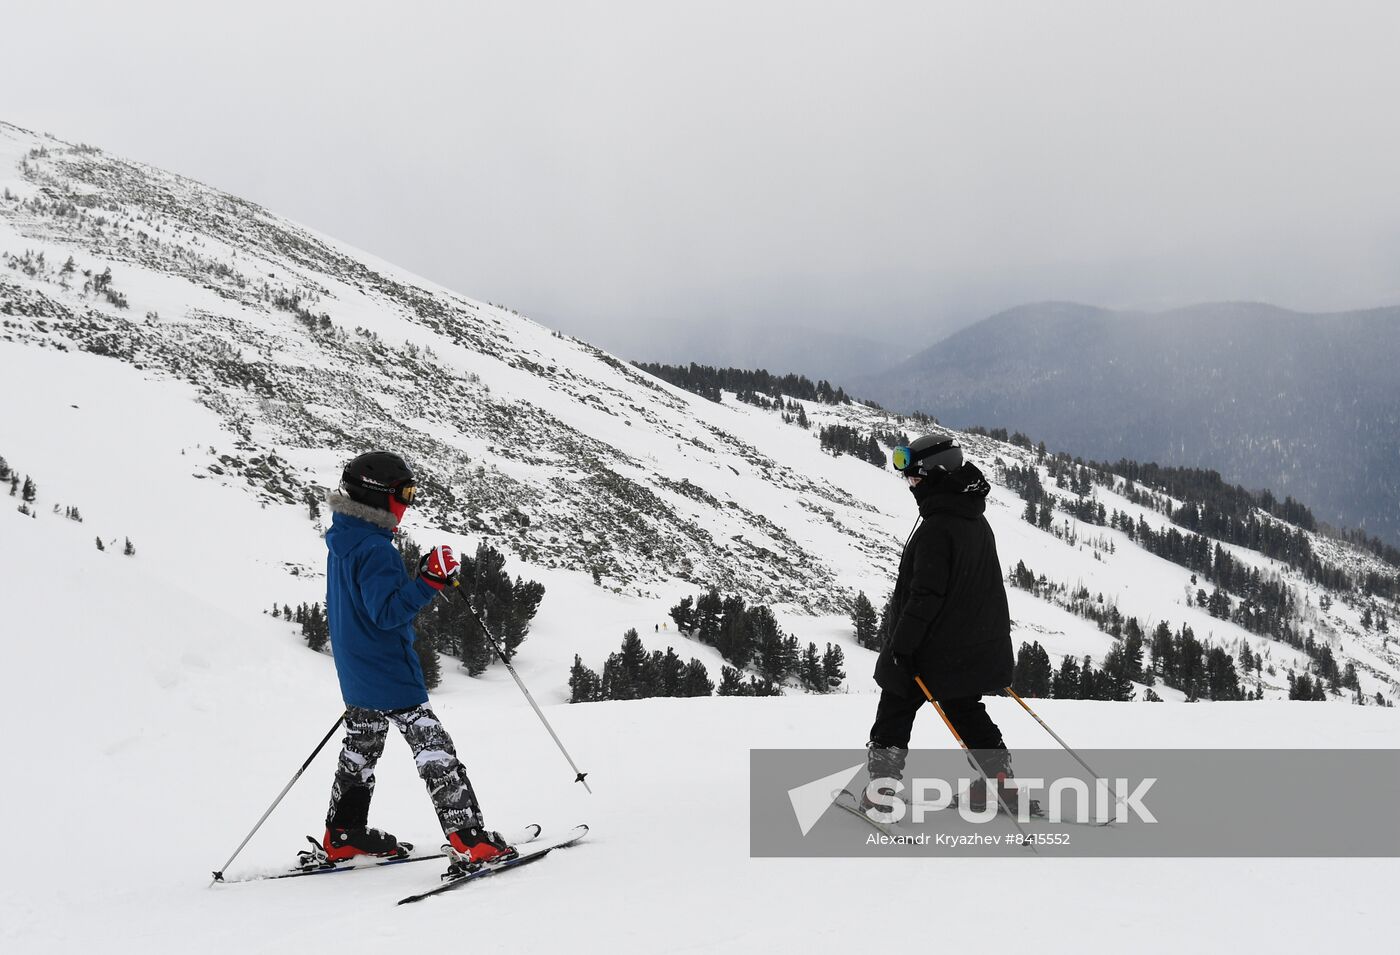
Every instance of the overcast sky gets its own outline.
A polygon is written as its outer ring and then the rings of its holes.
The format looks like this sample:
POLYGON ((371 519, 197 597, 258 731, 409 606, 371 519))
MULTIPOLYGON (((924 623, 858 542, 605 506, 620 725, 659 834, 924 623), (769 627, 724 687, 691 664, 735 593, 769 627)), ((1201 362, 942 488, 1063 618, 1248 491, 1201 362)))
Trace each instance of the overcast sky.
POLYGON ((948 321, 968 321, 1021 302, 1053 298, 1149 309, 1216 299, 1251 299, 1322 311, 1400 302, 1400 3, 1307 2, 769 3, 355 3, 66 3, 7 3, 0 17, 0 118, 166 167, 256 201, 472 296, 498 302, 633 357, 650 357, 669 330, 706 320, 842 330, 921 347, 948 321))

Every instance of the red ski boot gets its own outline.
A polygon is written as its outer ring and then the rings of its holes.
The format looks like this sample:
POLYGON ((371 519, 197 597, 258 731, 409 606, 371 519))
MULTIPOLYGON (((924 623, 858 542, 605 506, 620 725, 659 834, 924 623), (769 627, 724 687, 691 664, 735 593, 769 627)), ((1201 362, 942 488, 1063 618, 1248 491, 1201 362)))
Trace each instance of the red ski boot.
POLYGON ((329 862, 340 862, 361 855, 370 855, 378 857, 389 857, 401 854, 403 851, 398 841, 393 835, 375 828, 359 827, 349 828, 327 828, 323 843, 329 862))
POLYGON ((515 855, 517 850, 507 844, 499 833, 476 826, 470 826, 449 834, 449 846, 463 861, 475 864, 480 863, 502 861, 515 855))

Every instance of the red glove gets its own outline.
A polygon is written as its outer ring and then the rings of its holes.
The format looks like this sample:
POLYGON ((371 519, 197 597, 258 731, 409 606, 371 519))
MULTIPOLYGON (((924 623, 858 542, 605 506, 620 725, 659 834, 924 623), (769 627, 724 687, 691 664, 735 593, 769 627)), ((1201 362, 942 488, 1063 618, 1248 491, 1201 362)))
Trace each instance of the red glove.
POLYGON ((449 584, 455 585, 460 571, 460 564, 454 556, 450 545, 439 545, 421 557, 419 564, 419 577, 431 587, 438 590, 449 584))

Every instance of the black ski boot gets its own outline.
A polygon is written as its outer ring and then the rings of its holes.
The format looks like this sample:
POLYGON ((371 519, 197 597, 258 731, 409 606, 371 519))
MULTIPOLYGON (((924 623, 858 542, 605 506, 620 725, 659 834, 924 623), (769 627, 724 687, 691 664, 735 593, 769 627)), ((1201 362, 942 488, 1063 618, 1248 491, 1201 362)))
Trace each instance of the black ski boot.
MULTIPOLYGON (((867 766, 868 780, 887 779, 898 781, 902 779, 908 749, 894 746, 881 746, 873 740, 867 743, 867 766)), ((869 800, 867 787, 860 793, 859 806, 861 811, 883 813, 887 811, 885 807, 879 806, 869 800)), ((876 791, 884 797, 886 807, 900 798, 891 786, 882 786, 876 791)))
MULTIPOLYGON (((1020 804, 1019 790, 1014 786, 1014 776, 1011 766, 1011 755, 1006 749, 979 751, 977 757, 988 778, 995 779, 1000 800, 1011 814, 1019 814, 1020 804)), ((971 811, 979 813, 985 810, 989 797, 987 779, 979 777, 971 782, 968 793, 968 805, 971 811)), ((1045 815, 1038 800, 1029 799, 1029 815, 1033 817, 1045 815)))

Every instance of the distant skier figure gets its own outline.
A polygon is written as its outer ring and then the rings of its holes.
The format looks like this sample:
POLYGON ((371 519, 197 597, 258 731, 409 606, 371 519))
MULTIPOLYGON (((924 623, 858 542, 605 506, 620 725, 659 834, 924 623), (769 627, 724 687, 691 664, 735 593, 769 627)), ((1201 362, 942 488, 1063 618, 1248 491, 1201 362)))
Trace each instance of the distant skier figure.
POLYGON ((326 606, 333 654, 346 711, 346 733, 334 780, 323 845, 332 862, 364 854, 387 856, 400 852, 395 836, 366 825, 375 782, 375 769, 391 722, 407 740, 451 848, 471 861, 486 861, 514 851, 496 833, 485 829, 474 791, 450 737, 429 706, 427 690, 414 644, 413 619, 445 585, 454 584, 460 567, 449 546, 436 546, 421 558, 416 579, 408 574, 392 536, 416 494, 415 475, 400 456, 384 450, 359 455, 344 468, 340 490, 327 495, 333 521, 325 539, 328 549, 326 606))
MULTIPOLYGON (((932 433, 894 451, 894 467, 905 477, 922 517, 904 547, 875 678, 882 690, 867 747, 870 778, 901 779, 915 715, 926 698, 913 679, 918 674, 991 779, 996 779, 1009 808, 1016 810, 1016 791, 1005 783, 1011 776, 1011 761, 1000 731, 981 702, 982 693, 997 692, 1011 683, 1014 665, 1008 607, 994 535, 983 513, 990 485, 977 467, 966 461, 955 439, 932 433)), ((968 791, 969 808, 981 812, 987 800, 986 783, 977 778, 968 791)), ((872 805, 863 795, 863 807, 872 805)))

